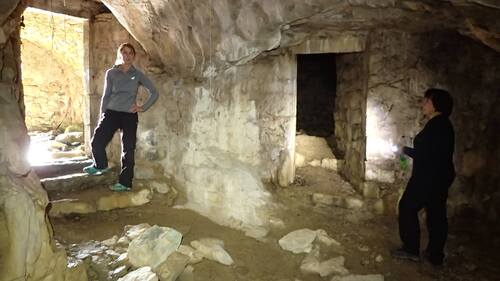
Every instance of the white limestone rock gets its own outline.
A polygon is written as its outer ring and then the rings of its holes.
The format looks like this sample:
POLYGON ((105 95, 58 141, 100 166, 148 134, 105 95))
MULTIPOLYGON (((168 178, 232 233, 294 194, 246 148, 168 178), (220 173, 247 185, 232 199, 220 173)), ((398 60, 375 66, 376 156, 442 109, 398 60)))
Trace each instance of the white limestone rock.
POLYGON ((341 276, 337 276, 333 277, 330 281, 384 281, 384 276, 380 274, 370 274, 368 275, 355 275, 341 276))
POLYGON ((314 193, 312 196, 312 200, 314 204, 319 205, 334 205, 334 204, 337 200, 335 199, 337 198, 332 195, 325 194, 319 193, 314 193))
POLYGON ((118 193, 119 192, 112 193, 106 196, 100 197, 97 201, 97 210, 110 210, 119 208, 123 208, 135 206, 140 206, 150 202, 152 198, 152 194, 151 190, 147 189, 142 189, 142 190, 130 192, 126 192, 118 193))
POLYGON ((310 253, 313 247, 313 242, 316 238, 318 232, 308 229, 300 229, 291 232, 286 235, 279 240, 279 244, 281 248, 285 250, 290 251, 296 254, 301 253, 310 253))
POLYGON ((150 187, 153 191, 161 194, 165 194, 169 192, 171 189, 167 183, 166 182, 152 181, 150 183, 150 187))
POLYGON ((320 261, 320 254, 319 247, 316 246, 303 260, 300 268, 303 273, 310 274, 318 274, 322 277, 328 276, 334 273, 338 275, 345 275, 350 272, 344 267, 345 257, 341 256, 329 259, 325 261, 320 261))
POLYGON ((102 241, 101 244, 106 245, 104 246, 112 247, 116 245, 118 240, 118 236, 116 235, 114 235, 114 236, 108 239, 102 241))
POLYGON ((234 262, 232 258, 229 254, 224 248, 224 243, 222 240, 211 238, 204 238, 199 240, 195 240, 190 243, 193 248, 194 248, 199 252, 206 258, 220 263, 226 265, 232 265, 234 262))
POLYGON ((133 240, 142 234, 143 232, 151 227, 152 226, 147 223, 141 223, 143 224, 133 225, 129 225, 125 226, 125 230, 124 237, 128 238, 130 241, 133 240))
POLYGON ((118 279, 118 281, 159 281, 158 277, 157 276, 154 272, 152 272, 151 268, 147 266, 138 269, 129 273, 123 277, 118 279))
POLYGON ((189 257, 189 264, 195 264, 200 262, 203 260, 203 256, 202 254, 191 247, 186 245, 180 245, 178 249, 176 250, 180 253, 189 257))
POLYGON ((154 269, 155 269, 168 258, 169 255, 176 251, 180 244, 182 239, 182 234, 174 229, 166 227, 162 227, 155 225, 142 233, 130 243, 127 253, 131 264, 136 267, 149 266, 154 269))
POLYGON ((338 163, 337 159, 327 158, 325 158, 321 160, 321 167, 327 169, 335 171, 338 171, 338 163))
POLYGON ((70 145, 73 143, 81 143, 84 141, 83 138, 83 132, 72 132, 68 133, 64 133, 57 136, 56 135, 55 141, 65 144, 70 145))
POLYGON ((307 163, 305 161, 305 157, 301 154, 297 152, 295 154, 295 167, 299 168, 307 166, 307 163))
POLYGON ((362 208, 364 205, 364 204, 363 200, 353 197, 346 197, 345 200, 345 207, 348 209, 353 209, 357 210, 362 208))

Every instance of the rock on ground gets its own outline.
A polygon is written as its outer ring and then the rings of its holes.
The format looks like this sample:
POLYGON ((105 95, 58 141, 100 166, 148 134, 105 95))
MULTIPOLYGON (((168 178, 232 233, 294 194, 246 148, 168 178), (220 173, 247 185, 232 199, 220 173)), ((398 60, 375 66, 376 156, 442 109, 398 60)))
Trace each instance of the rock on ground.
POLYGON ((155 269, 168 258, 169 255, 176 251, 180 244, 182 239, 182 234, 171 228, 154 225, 150 228, 146 230, 131 242, 128 249, 128 256, 131 264, 137 267, 144 266, 149 266, 155 269))
POLYGON ((211 238, 203 238, 205 239, 195 240, 191 242, 191 246, 199 252, 206 258, 220 263, 226 265, 232 265, 234 262, 231 256, 225 250, 223 241, 217 239, 211 238))
POLYGON ((157 276, 154 272, 152 272, 150 267, 142 267, 138 269, 129 273, 123 277, 118 279, 118 281, 157 281, 159 280, 157 276))

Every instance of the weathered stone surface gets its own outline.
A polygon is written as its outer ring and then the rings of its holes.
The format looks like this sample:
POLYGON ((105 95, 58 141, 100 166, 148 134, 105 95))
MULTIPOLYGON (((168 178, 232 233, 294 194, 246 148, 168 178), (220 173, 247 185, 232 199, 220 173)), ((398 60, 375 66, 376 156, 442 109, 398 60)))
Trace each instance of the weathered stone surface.
POLYGON ((180 244, 182 239, 182 235, 174 229, 166 227, 160 227, 155 225, 141 233, 137 238, 133 239, 129 246, 127 251, 130 263, 136 267, 147 266, 151 267, 155 272, 161 264, 175 251, 176 251, 180 244))
POLYGON ((232 265, 234 262, 232 258, 228 252, 224 248, 224 243, 222 240, 211 238, 202 238, 204 239, 195 240, 191 242, 191 246, 197 250, 202 256, 206 258, 220 263, 226 265, 232 265))

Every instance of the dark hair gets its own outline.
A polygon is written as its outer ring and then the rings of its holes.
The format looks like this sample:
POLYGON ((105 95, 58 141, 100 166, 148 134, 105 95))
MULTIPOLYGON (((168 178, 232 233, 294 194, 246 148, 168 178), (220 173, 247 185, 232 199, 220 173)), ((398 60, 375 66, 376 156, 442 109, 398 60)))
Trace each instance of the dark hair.
POLYGON ((126 47, 132 50, 132 51, 134 55, 136 54, 135 49, 132 44, 128 43, 122 43, 118 48, 118 52, 120 52, 126 47))
POLYGON ((452 112, 453 108, 453 100, 449 92, 443 89, 431 88, 426 91, 424 97, 431 100, 434 107, 436 111, 446 116, 450 116, 452 112))

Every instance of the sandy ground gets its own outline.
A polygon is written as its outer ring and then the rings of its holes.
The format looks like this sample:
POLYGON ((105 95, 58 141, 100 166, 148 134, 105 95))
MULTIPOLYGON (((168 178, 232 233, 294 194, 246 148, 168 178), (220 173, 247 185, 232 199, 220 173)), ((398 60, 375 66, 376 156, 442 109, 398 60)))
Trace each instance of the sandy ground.
POLYGON ((291 281, 300 280, 305 281, 330 280, 331 277, 322 278, 318 275, 303 274, 299 268, 305 254, 295 254, 282 250, 276 241, 291 231, 302 228, 323 229, 343 245, 347 268, 353 274, 383 274, 386 280, 405 280, 410 281, 425 280, 464 280, 493 281, 500 280, 500 259, 498 254, 500 247, 498 225, 494 226, 476 223, 472 220, 450 221, 450 235, 447 247, 448 258, 444 269, 437 270, 424 263, 394 260, 389 255, 389 250, 399 245, 396 220, 394 216, 378 216, 362 210, 357 211, 334 207, 315 207, 311 200, 311 195, 316 192, 335 194, 354 194, 351 188, 334 172, 320 168, 309 168, 298 169, 300 183, 287 188, 269 187, 277 202, 285 206, 281 215, 286 227, 272 229, 264 243, 245 236, 242 232, 218 225, 195 212, 169 207, 160 198, 156 198, 149 204, 140 207, 116 210, 81 216, 52 219, 55 232, 55 238, 65 245, 93 240, 103 240, 122 233, 124 226, 137 224, 145 222, 175 228, 184 234, 183 245, 198 238, 211 237, 219 238, 225 242, 225 247, 235 261, 235 265, 227 266, 206 260, 194 266, 194 280, 205 281, 214 280, 291 281), (375 260, 379 254, 384 260, 379 262, 375 260))

